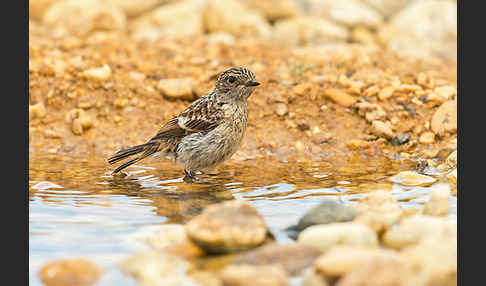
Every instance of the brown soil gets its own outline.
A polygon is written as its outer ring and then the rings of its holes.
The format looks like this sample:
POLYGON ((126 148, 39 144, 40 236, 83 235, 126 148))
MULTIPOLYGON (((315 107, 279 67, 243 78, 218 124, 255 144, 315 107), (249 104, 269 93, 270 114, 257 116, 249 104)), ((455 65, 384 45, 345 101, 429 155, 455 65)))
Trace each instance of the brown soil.
POLYGON ((191 102, 182 100, 172 100, 163 96, 156 86, 160 79, 190 77, 196 84, 196 93, 200 96, 211 91, 219 72, 234 66, 245 66, 254 72, 261 84, 249 99, 249 125, 241 149, 233 158, 239 159, 272 156, 282 159, 303 158, 324 159, 356 152, 368 155, 392 155, 433 157, 441 148, 450 146, 457 133, 435 136, 435 143, 423 144, 418 141, 421 134, 430 130, 430 121, 440 104, 424 100, 437 86, 448 85, 456 88, 456 63, 436 58, 421 60, 404 58, 382 48, 350 44, 331 45, 321 48, 307 48, 274 46, 255 40, 236 41, 233 45, 209 42, 208 35, 190 39, 161 40, 155 43, 137 42, 125 33, 94 33, 84 39, 75 36, 58 38, 37 22, 31 20, 29 34, 29 102, 31 106, 42 103, 46 112, 31 110, 29 126, 30 155, 46 153, 79 156, 91 155, 107 157, 122 147, 142 143, 152 137, 163 123, 183 110, 191 102), (370 135, 371 125, 350 101, 378 103, 386 114, 381 120, 391 122, 394 135, 407 132, 411 135, 410 142, 400 146, 391 146, 389 139, 370 135), (104 81, 90 79, 83 76, 85 70, 102 67, 106 64, 111 68, 112 76, 104 81), (402 89, 381 101, 377 94, 384 88, 394 84, 402 89), (344 92, 345 96, 332 99, 325 92, 331 88, 344 92), (419 90, 408 91, 406 85, 420 86, 419 90), (84 120, 75 127, 73 121, 78 116, 84 120), (426 74, 427 82, 418 78, 426 74))

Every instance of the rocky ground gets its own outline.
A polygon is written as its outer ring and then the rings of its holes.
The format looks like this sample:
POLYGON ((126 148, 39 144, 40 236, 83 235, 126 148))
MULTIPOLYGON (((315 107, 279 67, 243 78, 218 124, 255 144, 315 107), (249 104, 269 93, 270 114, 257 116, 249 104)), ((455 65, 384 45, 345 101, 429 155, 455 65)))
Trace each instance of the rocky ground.
POLYGON ((349 1, 349 5, 359 5, 350 23, 342 22, 338 13, 318 16, 328 1, 308 1, 307 5, 298 5, 292 1, 277 1, 288 4, 274 5, 290 11, 274 11, 256 1, 224 1, 224 5, 216 1, 177 1, 167 4, 145 1, 156 6, 139 15, 126 1, 31 1, 29 37, 29 125, 30 153, 77 154, 93 153, 104 157, 124 146, 142 143, 151 138, 163 123, 182 110, 195 98, 211 91, 219 72, 231 66, 245 66, 252 70, 262 84, 249 99, 249 125, 241 150, 234 157, 275 156, 286 159, 296 155, 319 159, 345 154, 353 150, 366 154, 433 158, 442 148, 454 149, 456 144, 457 96, 455 50, 448 48, 455 39, 452 31, 434 30, 419 33, 407 26, 407 34, 399 33, 401 17, 407 19, 418 10, 426 14, 420 21, 432 27, 448 20, 450 15, 428 15, 430 9, 449 9, 456 4, 450 1, 426 1, 422 3, 410 3, 386 22, 387 13, 381 14, 358 1, 349 1), (317 18, 327 28, 334 27, 343 33, 339 38, 318 31, 317 18), (232 4, 246 11, 241 17, 230 18, 232 4), (389 39, 381 34, 394 28, 392 35, 406 39, 389 39), (406 42, 409 47, 400 49, 396 41, 406 42), (192 19, 182 25, 178 19, 192 19), (303 10, 310 5, 312 13, 303 10), (274 38, 282 36, 285 43, 274 38))
MULTIPOLYGON (((419 170, 432 167, 443 171, 447 182, 454 186, 457 179, 457 124, 457 48, 457 1, 371 0, 277 0, 267 1, 245 0, 130 1, 118 0, 30 0, 29 5, 29 155, 48 154, 78 156, 93 155, 106 157, 122 147, 143 143, 152 136, 164 122, 180 112, 193 100, 212 90, 219 72, 234 66, 245 66, 254 72, 261 84, 249 99, 249 123, 243 144, 233 158, 243 160, 258 157, 319 160, 356 153, 371 156, 385 156, 417 159, 419 170)), ((419 214, 406 214, 386 192, 378 192, 365 198, 351 211, 343 206, 325 206, 344 210, 345 215, 313 223, 311 218, 293 230, 297 243, 284 246, 272 246, 265 226, 251 206, 217 206, 204 212, 229 212, 218 208, 235 208, 234 225, 214 221, 214 227, 205 231, 196 222, 174 227, 177 242, 172 254, 158 251, 136 255, 123 264, 124 269, 140 279, 143 285, 157 285, 162 277, 170 277, 175 285, 184 279, 176 269, 189 269, 195 280, 207 285, 287 285, 290 278, 301 273, 307 285, 449 285, 454 285, 457 278, 455 224, 443 217, 448 211, 447 198, 458 191, 439 188, 419 214), (174 255, 192 257, 210 253, 256 248, 255 252, 244 252, 216 275, 200 269, 192 273, 188 263, 174 255), (249 237, 233 237, 235 233, 250 233, 244 229, 256 232, 249 237), (157 262, 150 273, 142 265, 157 262), (254 265, 256 260, 271 261, 261 266, 254 265), (257 277, 262 270, 269 275, 257 277)), ((100 270, 85 261, 62 261, 46 266, 64 269, 76 277, 76 265, 88 263, 87 286, 98 278, 100 270)), ((418 175, 405 173, 398 180, 422 180, 418 175)), ((51 278, 46 270, 43 280, 51 278)))

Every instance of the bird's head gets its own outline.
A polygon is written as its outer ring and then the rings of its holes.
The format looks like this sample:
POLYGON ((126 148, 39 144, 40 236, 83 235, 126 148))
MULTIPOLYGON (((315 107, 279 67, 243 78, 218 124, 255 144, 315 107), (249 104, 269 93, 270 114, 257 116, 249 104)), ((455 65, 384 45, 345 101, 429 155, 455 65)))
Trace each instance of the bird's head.
POLYGON ((260 83, 256 81, 254 73, 247 69, 243 67, 238 67, 229 69, 221 73, 216 83, 215 91, 235 99, 247 99, 251 94, 254 90, 256 86, 260 85, 260 83))

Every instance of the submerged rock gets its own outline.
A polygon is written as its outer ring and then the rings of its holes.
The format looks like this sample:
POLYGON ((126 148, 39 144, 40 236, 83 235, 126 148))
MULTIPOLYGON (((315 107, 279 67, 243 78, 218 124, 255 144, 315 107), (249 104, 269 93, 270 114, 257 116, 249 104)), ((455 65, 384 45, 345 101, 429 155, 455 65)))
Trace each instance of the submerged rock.
POLYGON ((237 201, 235 200, 209 206, 199 215, 195 217, 186 224, 186 231, 189 238, 207 252, 216 253, 232 252, 249 249, 259 246, 265 241, 268 231, 263 219, 252 205, 244 201, 237 201))
POLYGON ((410 171, 403 171, 394 176, 390 177, 389 180, 395 183, 408 186, 415 186, 427 184, 430 184, 436 181, 436 179, 432 177, 414 172, 410 171))

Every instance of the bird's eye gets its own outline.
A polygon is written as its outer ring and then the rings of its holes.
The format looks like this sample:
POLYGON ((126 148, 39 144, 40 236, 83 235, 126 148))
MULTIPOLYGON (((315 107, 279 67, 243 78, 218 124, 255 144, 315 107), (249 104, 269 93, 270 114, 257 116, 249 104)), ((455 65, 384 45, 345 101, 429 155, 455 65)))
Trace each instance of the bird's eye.
POLYGON ((228 82, 230 83, 234 83, 236 79, 234 78, 236 77, 230 76, 228 78, 228 82))

